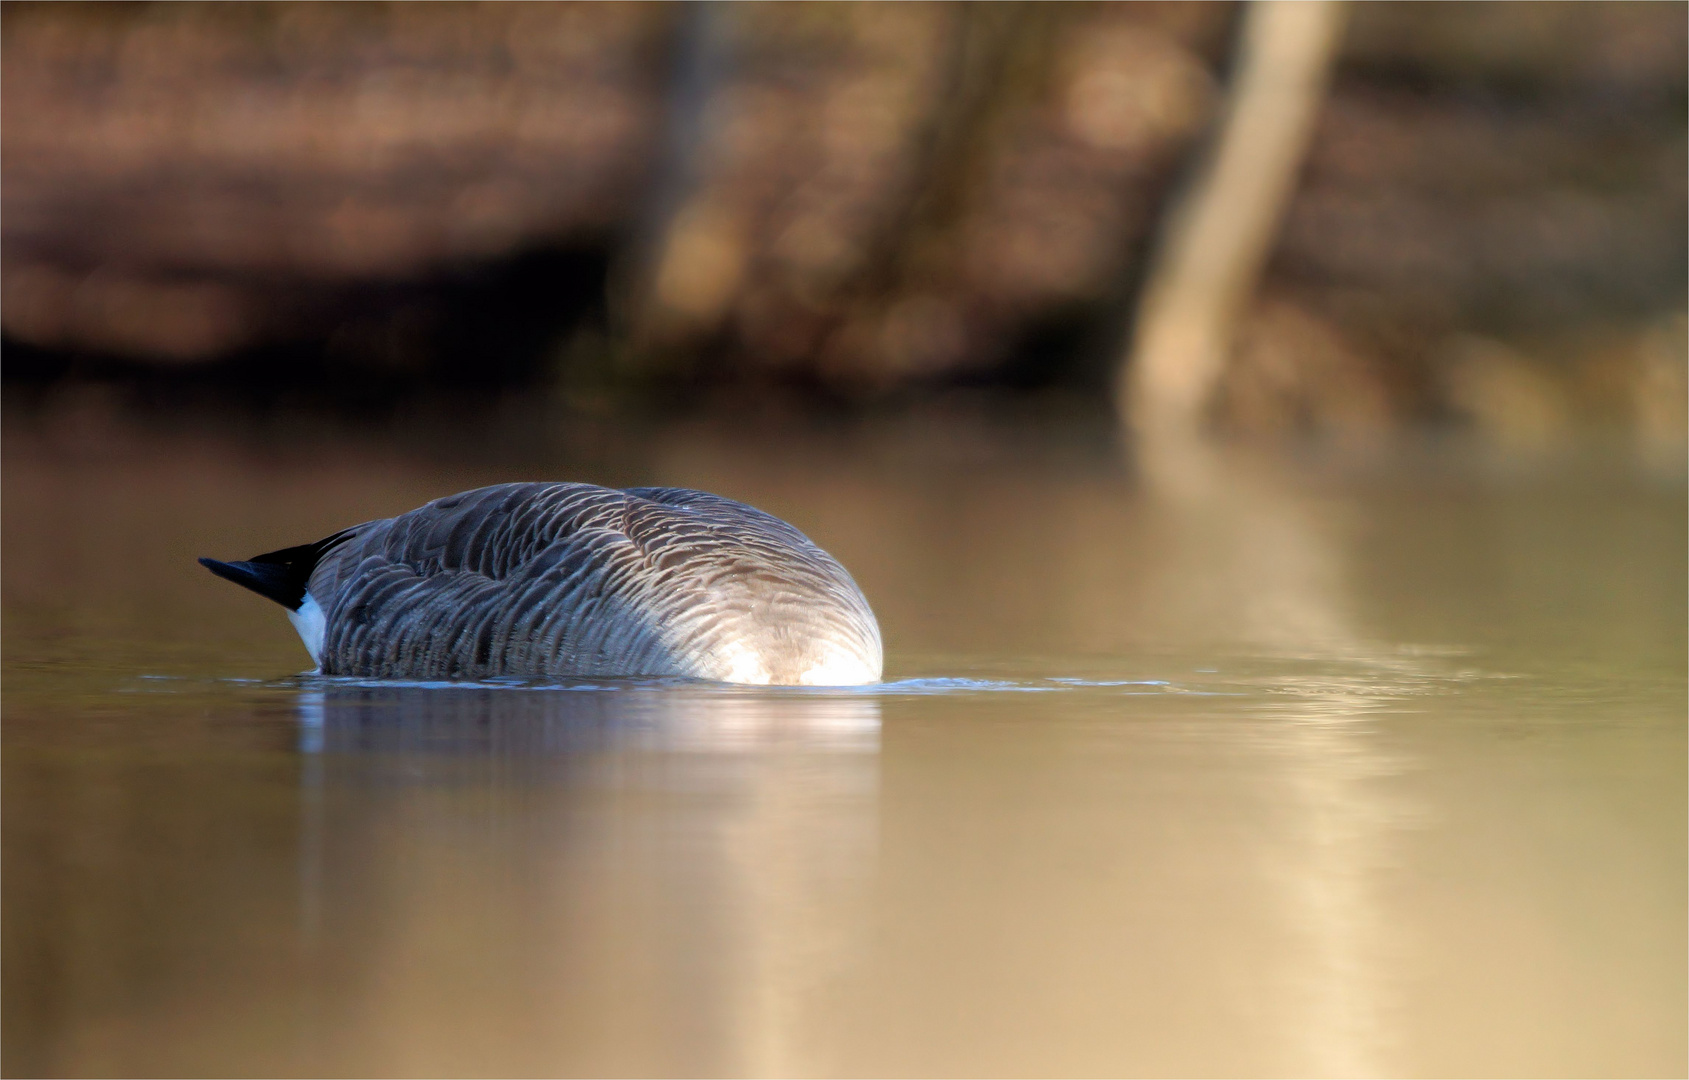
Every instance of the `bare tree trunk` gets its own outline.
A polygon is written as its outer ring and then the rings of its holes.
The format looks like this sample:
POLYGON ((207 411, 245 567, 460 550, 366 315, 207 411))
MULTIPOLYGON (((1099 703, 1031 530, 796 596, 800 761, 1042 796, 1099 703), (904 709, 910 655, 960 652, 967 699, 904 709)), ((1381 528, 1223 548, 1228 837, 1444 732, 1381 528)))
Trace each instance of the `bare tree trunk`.
POLYGON ((706 321, 712 316, 708 297, 698 298, 699 285, 676 280, 687 268, 675 265, 700 248, 697 225, 687 230, 683 213, 706 179, 701 172, 704 147, 711 141, 707 112, 732 72, 735 22, 740 14, 734 4, 724 0, 683 5, 671 49, 672 78, 649 198, 641 208, 612 283, 611 305, 621 333, 638 343, 634 355, 662 337, 665 318, 674 319, 675 313, 663 310, 666 290, 669 304, 692 309, 684 313, 706 321), (675 250, 690 245, 694 252, 675 250))
POLYGON ((1121 415, 1139 443, 1189 438, 1200 431, 1231 347, 1236 324, 1255 286, 1293 187, 1325 88, 1344 13, 1339 0, 1255 0, 1245 12, 1232 87, 1216 141, 1170 217, 1152 264, 1117 387, 1121 415))

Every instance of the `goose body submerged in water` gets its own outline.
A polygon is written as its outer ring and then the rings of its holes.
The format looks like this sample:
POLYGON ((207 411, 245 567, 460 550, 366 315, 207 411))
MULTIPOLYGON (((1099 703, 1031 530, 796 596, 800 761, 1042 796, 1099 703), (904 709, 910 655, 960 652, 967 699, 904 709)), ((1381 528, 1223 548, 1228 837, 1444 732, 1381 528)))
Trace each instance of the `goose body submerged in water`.
POLYGON ((686 676, 727 682, 786 685, 856 685, 880 680, 883 651, 876 620, 863 594, 842 566, 791 525, 742 503, 698 491, 673 488, 609 489, 581 483, 511 483, 445 497, 399 516, 358 525, 316 542, 235 562, 200 559, 212 572, 282 604, 323 674, 403 679, 471 679, 502 676, 686 676))

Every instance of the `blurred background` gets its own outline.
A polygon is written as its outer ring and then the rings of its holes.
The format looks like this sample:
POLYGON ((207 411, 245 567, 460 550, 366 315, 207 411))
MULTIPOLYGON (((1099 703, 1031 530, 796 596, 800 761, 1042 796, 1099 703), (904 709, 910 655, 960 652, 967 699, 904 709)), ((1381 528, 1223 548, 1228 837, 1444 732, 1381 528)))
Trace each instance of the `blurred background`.
MULTIPOLYGON (((250 410, 322 406, 367 423, 428 400, 525 402, 563 424, 571 413, 879 409, 952 396, 1107 407, 1166 218, 1213 145, 1238 59, 1241 6, 1209 3, 625 5, 5 5, 0 303, 8 403, 33 409, 68 387, 104 386, 126 405, 238 404, 250 410)), ((1410 428, 1463 427, 1529 446, 1595 427, 1674 447, 1684 437, 1686 9, 1677 3, 1377 4, 1349 10, 1291 195, 1279 209, 1264 271, 1230 321, 1231 348, 1204 399, 1204 421, 1234 434, 1368 436, 1410 428)))

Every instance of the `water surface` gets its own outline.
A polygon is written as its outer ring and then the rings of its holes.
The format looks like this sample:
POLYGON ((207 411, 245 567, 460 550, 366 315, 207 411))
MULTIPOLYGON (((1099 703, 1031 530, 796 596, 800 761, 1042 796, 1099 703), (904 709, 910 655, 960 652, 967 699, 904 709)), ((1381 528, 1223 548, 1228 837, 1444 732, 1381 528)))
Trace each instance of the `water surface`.
POLYGON ((1062 436, 911 428, 778 444, 696 431, 638 441, 636 449, 468 458, 323 438, 309 444, 51 419, 9 421, 4 444, 4 1072, 18 1074, 1299 1074, 1681 1075, 1685 1070, 1685 502, 1682 477, 1643 473, 1619 453, 1504 462, 1466 451, 1401 451, 1348 462, 1215 458, 1179 480, 1129 471, 1111 451, 1062 436), (850 567, 881 615, 889 682, 862 690, 756 690, 680 682, 400 685, 316 678, 280 610, 203 573, 194 556, 245 557, 481 483, 537 477, 706 487, 787 516, 850 567))

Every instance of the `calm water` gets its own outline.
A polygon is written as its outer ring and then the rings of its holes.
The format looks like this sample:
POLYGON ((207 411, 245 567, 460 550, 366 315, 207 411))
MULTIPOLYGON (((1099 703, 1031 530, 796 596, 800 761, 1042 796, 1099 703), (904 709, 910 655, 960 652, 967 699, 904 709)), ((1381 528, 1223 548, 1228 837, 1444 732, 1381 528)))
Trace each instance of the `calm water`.
POLYGON ((1291 465, 1217 457, 1135 478, 1098 440, 937 422, 794 443, 700 431, 516 452, 467 436, 408 451, 367 443, 151 431, 75 416, 7 422, 4 446, 3 1071, 22 1074, 1379 1074, 1682 1075, 1685 1071, 1685 498, 1683 477, 1639 471, 1621 453, 1508 462, 1445 450, 1291 465), (752 502, 794 521, 851 567, 881 616, 891 682, 867 691, 759 691, 695 684, 393 686, 299 676, 308 660, 279 610, 202 572, 193 556, 245 557, 481 483, 536 477, 700 486, 752 502))

